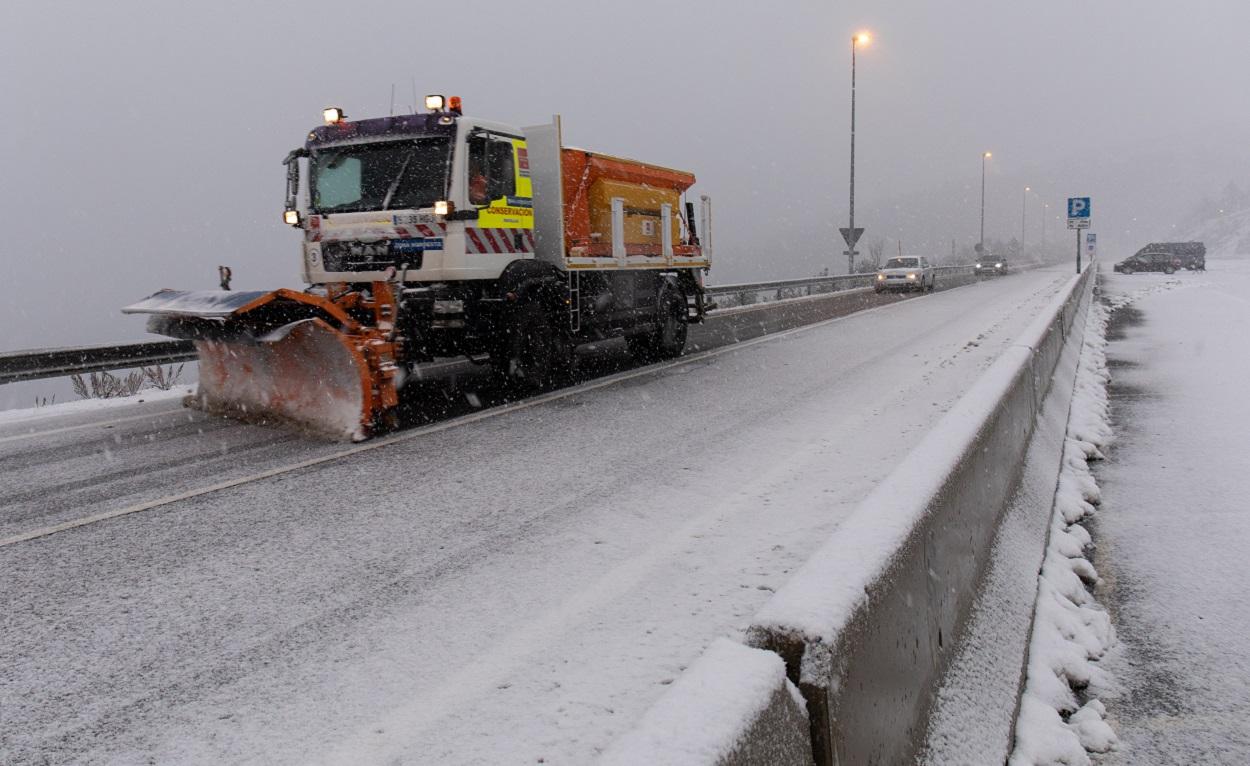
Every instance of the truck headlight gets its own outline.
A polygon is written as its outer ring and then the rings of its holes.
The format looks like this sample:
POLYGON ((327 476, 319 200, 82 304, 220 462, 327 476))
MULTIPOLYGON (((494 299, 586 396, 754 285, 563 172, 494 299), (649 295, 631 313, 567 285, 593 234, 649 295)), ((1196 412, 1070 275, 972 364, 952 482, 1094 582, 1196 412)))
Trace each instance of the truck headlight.
POLYGON ((433 207, 435 215, 442 216, 447 216, 452 212, 453 206, 451 202, 446 200, 440 200, 435 202, 433 207))
POLYGON ((907 279, 912 280, 916 279, 916 274, 914 273, 910 273, 908 274, 907 275, 907 279))
POLYGON ((982 266, 982 264, 978 262, 978 263, 975 264, 975 268, 981 268, 982 266))
POLYGON ((995 266, 995 268, 1000 268, 1002 267, 1002 263, 996 263, 995 266))
POLYGON ((283 222, 292 226, 298 226, 300 223, 300 215, 298 211, 294 210, 286 210, 283 215, 283 222))
POLYGON ((879 273, 876 277, 878 281, 882 281, 887 277, 883 274, 879 273))

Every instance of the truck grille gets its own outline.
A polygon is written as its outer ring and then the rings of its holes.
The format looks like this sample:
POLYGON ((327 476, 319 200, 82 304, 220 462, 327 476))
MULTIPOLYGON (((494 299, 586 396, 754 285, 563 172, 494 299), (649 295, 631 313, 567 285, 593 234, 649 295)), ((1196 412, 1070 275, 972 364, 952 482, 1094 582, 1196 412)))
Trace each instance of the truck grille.
POLYGON ((366 242, 344 241, 322 243, 321 254, 324 270, 330 272, 353 272, 382 271, 390 267, 401 268, 406 264, 408 269, 417 269, 421 267, 423 251, 405 248, 399 252, 395 240, 384 240, 379 242, 366 242))

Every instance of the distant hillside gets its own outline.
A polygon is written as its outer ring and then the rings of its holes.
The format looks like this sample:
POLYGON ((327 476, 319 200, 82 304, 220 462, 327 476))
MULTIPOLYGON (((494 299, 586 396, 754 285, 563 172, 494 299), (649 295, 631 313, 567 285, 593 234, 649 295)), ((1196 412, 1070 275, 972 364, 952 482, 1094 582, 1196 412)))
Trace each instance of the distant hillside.
POLYGON ((1208 218, 1192 225, 1180 239, 1187 240, 1198 240, 1204 242, 1209 256, 1218 257, 1238 256, 1250 257, 1250 207, 1235 211, 1228 211, 1208 218))

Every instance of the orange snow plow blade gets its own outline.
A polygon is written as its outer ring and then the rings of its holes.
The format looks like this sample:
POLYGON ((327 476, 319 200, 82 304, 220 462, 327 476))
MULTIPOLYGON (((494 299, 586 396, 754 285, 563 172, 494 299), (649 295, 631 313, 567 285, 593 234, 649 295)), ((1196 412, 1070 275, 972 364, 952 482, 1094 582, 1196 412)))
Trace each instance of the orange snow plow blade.
POLYGON ((283 423, 337 439, 361 440, 375 433, 397 403, 393 338, 389 286, 382 282, 368 298, 356 293, 341 293, 336 299, 286 290, 252 293, 162 291, 122 311, 149 314, 149 331, 194 340, 199 354, 199 390, 187 403, 198 408, 250 421, 283 423))
POLYGON ((250 419, 276 419, 337 438, 361 439, 368 421, 365 403, 369 393, 369 373, 367 363, 348 338, 318 318, 299 322, 281 339, 250 344, 206 340, 196 341, 199 358, 199 388, 193 401, 199 409, 250 419))

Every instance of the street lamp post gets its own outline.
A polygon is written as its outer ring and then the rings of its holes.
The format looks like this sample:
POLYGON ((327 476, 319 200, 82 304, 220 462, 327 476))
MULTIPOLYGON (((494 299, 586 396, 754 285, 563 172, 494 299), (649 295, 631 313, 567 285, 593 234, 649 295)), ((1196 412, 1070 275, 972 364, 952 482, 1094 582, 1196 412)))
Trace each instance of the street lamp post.
POLYGON ((982 155, 981 194, 981 210, 980 233, 979 246, 980 254, 984 257, 984 231, 985 209, 985 188, 986 166, 986 160, 992 157, 992 153, 986 150, 982 155))
POLYGON ((854 274, 855 243, 857 239, 855 231, 854 204, 855 182, 855 144, 856 102, 856 51, 858 45, 866 45, 872 40, 868 32, 857 32, 851 39, 852 64, 851 101, 850 161, 849 216, 848 228, 850 236, 847 242, 848 274, 854 274))
POLYGON ((1046 225, 1048 217, 1049 203, 1043 203, 1044 209, 1042 218, 1041 239, 1041 245, 1043 252, 1043 257, 1044 257, 1046 238, 1046 225))
POLYGON ((1020 254, 1023 258, 1025 246, 1027 213, 1027 202, 1028 194, 1032 188, 1026 185, 1022 197, 1022 223, 1020 245, 1020 254))

